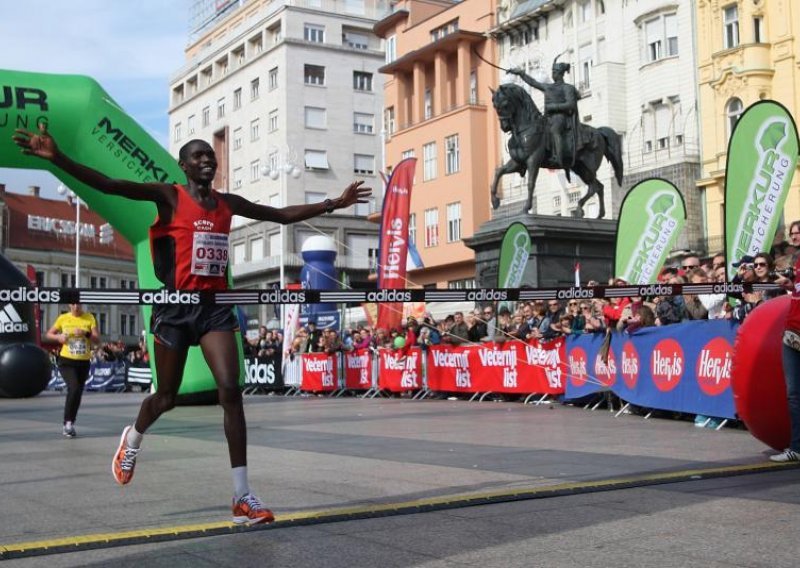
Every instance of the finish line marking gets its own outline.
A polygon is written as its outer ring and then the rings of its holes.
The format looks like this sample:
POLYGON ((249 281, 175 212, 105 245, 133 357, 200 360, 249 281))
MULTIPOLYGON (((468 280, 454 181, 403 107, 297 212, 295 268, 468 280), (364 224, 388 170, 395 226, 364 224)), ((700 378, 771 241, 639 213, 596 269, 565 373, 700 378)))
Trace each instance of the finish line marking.
POLYGON ((567 496, 726 477, 800 468, 800 464, 767 463, 684 470, 594 481, 563 483, 545 486, 453 495, 390 503, 279 514, 273 524, 244 527, 227 522, 204 523, 86 535, 0 545, 0 560, 154 543, 284 528, 418 513, 517 501, 567 496))

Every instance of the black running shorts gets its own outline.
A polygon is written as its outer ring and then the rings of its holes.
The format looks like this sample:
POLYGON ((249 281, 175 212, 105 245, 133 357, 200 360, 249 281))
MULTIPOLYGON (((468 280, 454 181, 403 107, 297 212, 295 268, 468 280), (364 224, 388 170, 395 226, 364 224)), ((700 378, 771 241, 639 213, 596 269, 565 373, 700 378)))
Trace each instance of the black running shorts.
POLYGON ((201 338, 207 333, 213 331, 238 331, 240 326, 231 306, 203 305, 154 305, 151 316, 151 330, 157 342, 171 349, 182 349, 199 344, 201 338))

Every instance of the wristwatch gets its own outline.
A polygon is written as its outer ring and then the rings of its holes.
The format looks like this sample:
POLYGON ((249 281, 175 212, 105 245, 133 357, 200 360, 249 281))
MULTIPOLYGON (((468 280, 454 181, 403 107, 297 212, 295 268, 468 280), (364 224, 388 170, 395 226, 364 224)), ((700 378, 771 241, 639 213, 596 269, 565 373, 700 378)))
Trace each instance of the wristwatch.
POLYGON ((334 202, 330 199, 326 199, 324 200, 325 212, 329 214, 333 212, 335 208, 334 202))

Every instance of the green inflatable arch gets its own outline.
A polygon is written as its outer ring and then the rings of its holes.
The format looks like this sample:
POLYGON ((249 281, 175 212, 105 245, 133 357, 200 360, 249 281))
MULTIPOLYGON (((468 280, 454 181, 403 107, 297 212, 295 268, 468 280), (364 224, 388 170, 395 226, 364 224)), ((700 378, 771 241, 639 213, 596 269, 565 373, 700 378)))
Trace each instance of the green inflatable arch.
MULTIPOLYGON (((94 210, 107 220, 133 246, 140 288, 159 288, 164 285, 155 277, 149 242, 148 230, 156 216, 155 204, 105 195, 79 182, 47 161, 24 155, 12 141, 12 135, 17 128, 35 131, 40 122, 45 122, 64 153, 79 162, 95 169, 112 178, 146 182, 185 183, 186 179, 176 160, 127 114, 93 79, 83 76, 33 73, 0 69, 0 166, 29 169, 46 169, 60 179, 94 210)), ((216 384, 199 347, 191 347, 179 393, 185 400, 216 391, 216 384)), ((143 320, 149 333, 151 308, 143 305, 143 320)), ((243 351, 239 343, 240 385, 244 382, 243 351)), ((148 346, 152 354, 153 337, 148 333, 148 346)), ((151 359, 154 381, 158 382, 152 357, 151 359)))

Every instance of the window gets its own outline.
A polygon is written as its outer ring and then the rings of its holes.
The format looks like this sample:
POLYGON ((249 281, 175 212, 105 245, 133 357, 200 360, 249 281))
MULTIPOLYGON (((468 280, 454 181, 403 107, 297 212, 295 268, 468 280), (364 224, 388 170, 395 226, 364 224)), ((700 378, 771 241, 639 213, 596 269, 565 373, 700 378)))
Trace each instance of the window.
POLYGON ((553 197, 553 199, 552 206, 554 211, 560 211, 561 209, 561 195, 557 195, 553 197))
POLYGON ((274 45, 278 43, 282 40, 282 32, 281 23, 279 22, 267 29, 267 31, 271 44, 274 45))
POLYGON ((322 108, 306 106, 305 109, 305 126, 308 128, 322 129, 326 128, 327 124, 326 109, 322 108))
POLYGON ((423 181, 428 181, 436 178, 437 174, 437 151, 435 141, 427 144, 423 145, 423 163, 424 167, 423 174, 423 181))
POLYGON ((598 15, 602 15, 605 14, 605 7, 604 0, 596 0, 597 4, 597 11, 598 15))
POLYGON ((580 192, 569 192, 568 195, 568 200, 570 205, 574 205, 578 204, 581 195, 580 192))
POLYGON ((726 114, 728 130, 727 134, 729 139, 732 134, 737 123, 743 111, 743 102, 738 98, 735 97, 730 99, 726 105, 726 114))
POLYGON ((424 210, 425 224, 425 247, 429 248, 431 247, 438 246, 438 209, 433 208, 424 210))
POLYGON ((304 204, 313 204, 321 202, 325 200, 327 196, 326 193, 307 191, 304 195, 304 204))
POLYGON ((760 43, 764 42, 763 16, 754 16, 753 19, 753 39, 754 43, 760 43))
POLYGON ((182 135, 181 132, 181 124, 182 123, 178 122, 174 125, 173 139, 174 143, 180 141, 182 135))
POLYGON ((424 119, 429 119, 433 116, 432 99, 432 94, 431 89, 425 89, 424 94, 424 119))
POLYGON ((228 59, 227 54, 226 56, 216 61, 216 72, 218 76, 222 77, 228 73, 228 59))
POLYGON ((365 0, 345 0, 345 12, 350 14, 365 15, 365 0))
POLYGON ((358 91, 372 92, 372 81, 373 77, 372 73, 363 72, 359 71, 353 71, 353 88, 358 91))
POLYGON ((260 54, 263 50, 263 42, 261 33, 260 31, 257 35, 252 37, 249 41, 249 45, 251 53, 256 54, 260 54))
POLYGON ((354 115, 354 133, 371 134, 374 132, 374 114, 358 113, 357 111, 354 115))
POLYGON ((242 145, 242 128, 240 127, 233 130, 233 150, 235 151, 241 149, 242 145))
POLYGON ((187 120, 187 135, 191 135, 195 133, 195 115, 190 115, 187 120))
POLYGON ((325 67, 315 65, 305 64, 304 69, 304 80, 305 84, 323 86, 325 85, 325 67))
POLYGON ((276 67, 269 70, 268 75, 268 88, 270 91, 276 89, 278 86, 278 68, 276 67))
POLYGON ((101 335, 108 335, 108 313, 101 312, 96 314, 97 316, 98 330, 101 335))
POLYGON ((306 41, 318 43, 325 43, 325 31, 323 26, 314 25, 310 24, 304 24, 304 38, 306 41))
MULTIPOLYGON (((277 172, 278 168, 279 160, 279 153, 276 151, 269 154, 268 159, 268 167, 271 172, 277 172)), ((280 206, 280 194, 275 194, 270 197, 270 205, 276 207, 280 206), (273 198, 276 200, 273 202, 273 198)))
POLYGON ((259 133, 260 125, 259 119, 253 119, 250 124, 250 138, 251 142, 259 140, 260 136, 260 131, 259 133))
POLYGON ((233 170, 233 185, 234 189, 240 189, 243 184, 242 174, 243 176, 242 168, 238 167, 233 170))
POLYGON ((61 273, 61 288, 75 288, 75 274, 65 274, 61 273))
POLYGON ((250 167, 250 183, 257 182, 260 178, 260 160, 257 159, 251 162, 250 167))
POLYGON ((90 288, 94 289, 98 288, 103 289, 107 288, 108 281, 107 277, 101 277, 91 276, 90 279, 90 288))
POLYGON ((579 87, 583 90, 588 90, 591 86, 591 71, 593 64, 593 60, 592 45, 590 44, 579 47, 579 60, 580 64, 579 71, 579 87))
POLYGON ((327 152, 323 150, 305 150, 304 159, 305 167, 309 169, 329 169, 329 166, 327 158, 327 152))
POLYGON ((447 242, 451 243, 459 241, 461 238, 461 206, 460 202, 456 202, 447 205, 446 211, 447 215, 447 242))
POLYGON ((584 23, 590 21, 592 18, 592 0, 583 0, 579 3, 578 7, 580 22, 584 23))
POLYGON ((470 83, 469 100, 469 104, 473 105, 478 104, 478 89, 477 72, 474 68, 470 74, 470 83))
POLYGON ((233 245, 233 264, 241 264, 245 262, 246 258, 245 254, 246 250, 245 247, 245 243, 238 243, 233 245))
POLYGON ((256 78, 251 81, 250 86, 250 96, 251 100, 256 100, 259 96, 259 90, 260 82, 259 78, 256 78))
POLYGON ((217 105, 217 118, 219 119, 224 117, 225 115, 225 98, 223 97, 218 100, 217 105))
POLYGON ((734 4, 723 9, 724 37, 724 46, 726 49, 735 47, 739 45, 739 34, 738 11, 738 7, 734 4))
POLYGON ((417 240, 416 238, 417 234, 416 221, 416 213, 410 213, 408 223, 408 237, 409 243, 416 244, 417 240))
POLYGON ((567 10, 567 11, 564 15, 564 24, 563 24, 565 29, 571 29, 573 26, 573 14, 571 10, 567 10))
POLYGON ((264 257, 264 237, 255 237, 250 242, 250 261, 254 262, 262 260, 264 257))
POLYGON ((455 134, 445 138, 446 158, 446 175, 452 174, 458 172, 460 168, 459 135, 455 134))
POLYGON ((386 134, 390 136, 395 132, 395 112, 394 107, 390 107, 385 110, 384 117, 384 129, 386 130, 386 134))
POLYGON ((431 29, 430 36, 431 42, 435 42, 445 37, 450 34, 457 32, 459 28, 458 20, 456 19, 432 30, 431 29))
POLYGON ((354 207, 354 215, 359 216, 366 216, 371 214, 376 211, 375 207, 376 203, 374 198, 368 198, 366 203, 356 203, 354 207))
POLYGON ((201 78, 203 86, 209 86, 212 81, 212 68, 209 66, 201 71, 201 78))
POLYGON ((375 162, 374 155, 356 154, 354 156, 354 174, 370 175, 374 174, 375 162))
POLYGON ((210 122, 210 106, 209 108, 208 106, 203 108, 202 113, 202 126, 205 127, 209 126, 210 122))
POLYGON ((342 35, 343 44, 354 49, 368 49, 369 45, 369 36, 365 34, 348 31, 344 31, 342 35))
POLYGON ((242 105, 242 90, 243 89, 239 88, 234 91, 233 98, 233 109, 236 110, 240 109, 242 105))
POLYGON ((386 38, 385 43, 385 63, 389 63, 393 62, 396 58, 396 35, 393 35, 386 38))
POLYGON ((273 109, 268 116, 268 132, 274 132, 278 130, 278 109, 273 109))
POLYGON ((401 159, 405 159, 413 157, 415 157, 415 152, 413 149, 409 149, 402 152, 401 157, 401 159))
POLYGON ((665 57, 670 57, 678 55, 678 38, 677 15, 673 13, 663 15, 646 21, 644 26, 646 47, 647 51, 646 58, 648 62, 653 62, 665 57))
POLYGON ((447 289, 473 289, 477 286, 474 279, 461 279, 459 280, 448 281, 447 289))
POLYGON ((280 260, 281 252, 281 236, 280 232, 273 234, 269 235, 269 254, 271 258, 275 259, 280 260))

